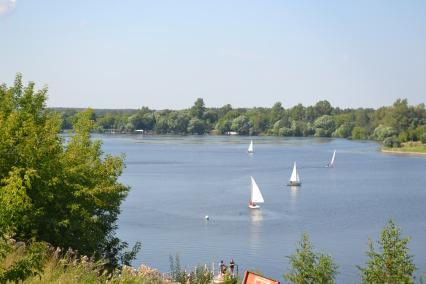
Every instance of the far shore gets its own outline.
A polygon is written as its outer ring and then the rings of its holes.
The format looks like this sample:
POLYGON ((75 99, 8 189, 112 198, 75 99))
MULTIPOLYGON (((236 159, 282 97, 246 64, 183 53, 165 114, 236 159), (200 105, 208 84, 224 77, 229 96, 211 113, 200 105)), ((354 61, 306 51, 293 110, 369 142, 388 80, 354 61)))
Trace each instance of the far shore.
POLYGON ((401 148, 391 149, 385 148, 381 148, 381 152, 386 153, 398 154, 411 155, 420 155, 425 156, 426 154, 426 152, 422 152, 408 151, 402 150, 401 148))

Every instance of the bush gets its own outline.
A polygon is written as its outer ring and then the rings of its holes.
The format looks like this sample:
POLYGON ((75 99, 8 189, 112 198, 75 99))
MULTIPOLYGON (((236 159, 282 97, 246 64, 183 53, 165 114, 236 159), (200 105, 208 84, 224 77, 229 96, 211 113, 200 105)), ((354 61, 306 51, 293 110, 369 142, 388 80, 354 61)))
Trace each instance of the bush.
POLYGON ((32 276, 37 276, 41 274, 43 270, 43 266, 47 249, 47 244, 40 242, 31 242, 27 244, 20 242, 16 242, 15 240, 8 238, 0 237, 0 283, 17 282, 23 281, 32 276))
POLYGON ((390 137, 386 138, 383 142, 383 144, 385 147, 392 148, 397 148, 401 146, 401 143, 397 137, 390 137))

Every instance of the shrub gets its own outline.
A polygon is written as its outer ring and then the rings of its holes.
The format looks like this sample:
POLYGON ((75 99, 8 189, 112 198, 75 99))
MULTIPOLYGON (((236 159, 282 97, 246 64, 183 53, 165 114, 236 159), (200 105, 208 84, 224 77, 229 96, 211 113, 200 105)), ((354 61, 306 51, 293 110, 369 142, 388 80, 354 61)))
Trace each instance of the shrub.
POLYGON ((383 142, 383 144, 385 147, 392 148, 396 148, 401 146, 401 144, 398 138, 394 137, 390 137, 386 138, 383 142))

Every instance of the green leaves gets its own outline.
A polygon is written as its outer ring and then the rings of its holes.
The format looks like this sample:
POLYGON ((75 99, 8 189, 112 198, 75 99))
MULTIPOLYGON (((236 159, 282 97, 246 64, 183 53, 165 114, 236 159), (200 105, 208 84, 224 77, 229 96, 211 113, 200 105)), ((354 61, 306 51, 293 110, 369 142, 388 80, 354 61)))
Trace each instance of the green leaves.
POLYGON ((290 283, 301 284, 310 284, 319 283, 323 284, 330 283, 335 283, 334 279, 337 273, 337 266, 333 261, 332 257, 324 253, 317 253, 313 251, 313 247, 309 240, 309 236, 305 233, 302 237, 294 254, 288 257, 290 264, 290 271, 283 275, 284 279, 290 283))
POLYGON ((98 258, 107 257, 112 267, 120 265, 120 258, 127 263, 134 257, 137 249, 127 254, 121 253, 127 246, 114 236, 121 203, 130 189, 117 181, 124 165, 124 157, 103 156, 100 141, 93 141, 90 134, 94 126, 93 113, 90 109, 77 114, 73 124, 73 133, 66 144, 60 133, 61 121, 58 115, 47 111, 45 107, 47 88, 37 91, 31 81, 25 88, 22 83, 22 77, 18 73, 14 87, 8 88, 4 85, 0 86, 0 234, 8 232, 20 240, 27 240, 31 238, 48 242, 53 245, 66 248, 71 247, 87 255, 93 255, 98 258))
POLYGON ((9 174, 9 176, 1 181, 0 194, 0 233, 16 231, 21 225, 29 220, 27 216, 31 211, 33 205, 31 199, 28 194, 28 192, 31 188, 32 179, 36 178, 36 171, 32 169, 25 169, 13 167, 9 174))
POLYGON ((47 245, 42 242, 31 242, 27 244, 23 243, 20 245, 13 243, 8 239, 0 238, 0 283, 10 283, 12 282, 17 283, 26 279, 31 276, 37 275, 42 272, 47 251, 47 245), (8 261, 4 261, 6 257, 11 259, 8 261))
POLYGON ((401 283, 414 283, 413 274, 416 268, 413 262, 413 258, 410 254, 407 246, 410 239, 409 237, 401 238, 401 229, 390 219, 388 223, 381 233, 378 243, 379 248, 377 251, 372 240, 369 241, 367 255, 369 259, 365 267, 358 267, 361 272, 362 283, 394 284, 401 283))

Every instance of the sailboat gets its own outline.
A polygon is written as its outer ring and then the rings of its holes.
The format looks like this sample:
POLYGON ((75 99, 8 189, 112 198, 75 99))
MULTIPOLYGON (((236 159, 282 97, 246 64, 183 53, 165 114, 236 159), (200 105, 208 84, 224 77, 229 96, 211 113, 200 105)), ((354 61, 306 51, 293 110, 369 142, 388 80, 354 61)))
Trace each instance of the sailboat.
POLYGON ((249 202, 248 207, 252 209, 257 209, 261 207, 257 204, 259 203, 263 203, 264 201, 263 197, 257 184, 253 177, 251 177, 251 194, 249 202))
POLYGON ((247 151, 249 152, 247 153, 254 153, 253 145, 253 141, 251 140, 250 144, 247 151))
POLYGON ((334 150, 331 161, 325 166, 329 168, 331 167, 334 167, 335 161, 336 150, 334 150))
POLYGON ((301 184, 300 177, 298 171, 297 172, 296 162, 294 162, 293 170, 289 181, 288 186, 300 186, 301 184))

